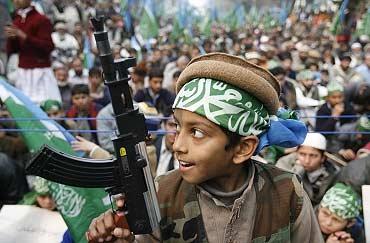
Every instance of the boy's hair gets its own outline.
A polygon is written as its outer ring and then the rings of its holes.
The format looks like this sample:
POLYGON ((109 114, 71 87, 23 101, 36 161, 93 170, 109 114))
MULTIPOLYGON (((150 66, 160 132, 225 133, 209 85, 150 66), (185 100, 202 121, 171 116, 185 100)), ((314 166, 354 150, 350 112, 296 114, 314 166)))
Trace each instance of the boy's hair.
POLYGON ((90 93, 88 85, 84 84, 77 84, 73 86, 71 90, 71 95, 73 96, 79 94, 84 94, 89 95, 90 93))
POLYGON ((154 68, 152 69, 151 69, 148 76, 149 76, 149 79, 151 79, 155 77, 163 78, 164 77, 163 72, 164 71, 158 68, 154 68))
POLYGON ((232 132, 223 127, 220 126, 220 127, 227 137, 228 138, 228 142, 225 146, 225 150, 227 151, 236 146, 240 141, 242 137, 242 136, 234 132, 232 132))
POLYGON ((102 73, 100 69, 95 67, 94 67, 90 69, 89 72, 88 76, 91 77, 97 76, 100 77, 102 76, 102 73))
POLYGON ((133 73, 134 73, 140 76, 144 76, 145 77, 147 73, 146 64, 145 62, 142 62, 138 63, 136 67, 133 69, 133 73))

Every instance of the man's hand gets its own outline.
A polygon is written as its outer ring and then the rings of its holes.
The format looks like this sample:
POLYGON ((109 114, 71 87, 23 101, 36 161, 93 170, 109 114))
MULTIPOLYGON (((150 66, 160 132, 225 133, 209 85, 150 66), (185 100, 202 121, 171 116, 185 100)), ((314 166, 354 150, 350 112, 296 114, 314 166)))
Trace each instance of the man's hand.
MULTIPOLYGON (((92 220, 91 225, 90 223, 89 229, 86 233, 86 237, 89 243, 102 242, 127 243, 131 243, 135 241, 135 236, 128 229, 117 227, 115 221, 114 217, 114 213, 110 210, 102 214, 98 217, 92 220)), ((121 198, 116 201, 117 208, 122 208, 124 204, 124 200, 121 198)))
POLYGON ((27 38, 27 34, 20 29, 13 25, 8 25, 4 27, 5 35, 9 38, 14 38, 18 37, 23 40, 25 40, 27 38))
POLYGON ((338 153, 345 159, 348 161, 354 160, 356 157, 356 155, 352 149, 340 149, 338 153))
POLYGON ((339 231, 329 235, 329 236, 326 241, 326 243, 354 243, 354 240, 349 233, 343 231, 339 231))

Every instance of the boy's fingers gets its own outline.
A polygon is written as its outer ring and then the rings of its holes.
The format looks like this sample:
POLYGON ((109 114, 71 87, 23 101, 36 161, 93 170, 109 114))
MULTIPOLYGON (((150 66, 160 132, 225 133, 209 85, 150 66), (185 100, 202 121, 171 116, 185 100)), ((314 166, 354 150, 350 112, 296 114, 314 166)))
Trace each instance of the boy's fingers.
POLYGON ((112 232, 116 227, 114 220, 114 216, 112 212, 111 211, 107 211, 109 212, 104 213, 104 217, 103 219, 105 227, 109 232, 112 232))
POLYGON ((92 241, 101 242, 105 238, 112 235, 112 230, 115 228, 113 218, 112 212, 109 211, 96 218, 90 224, 88 232, 86 233, 86 237, 87 239, 92 241))
POLYGON ((135 238, 134 234, 127 229, 117 228, 115 228, 113 232, 113 235, 118 238, 124 239, 129 242, 134 242, 135 238))
POLYGON ((119 209, 120 208, 124 207, 124 200, 123 199, 120 199, 116 200, 116 205, 119 209))
POLYGON ((96 226, 95 228, 97 222, 97 218, 93 219, 89 227, 89 229, 86 235, 88 240, 91 241, 89 240, 93 241, 97 241, 97 240, 99 237, 98 230, 97 232, 96 226))
POLYGON ((119 195, 114 195, 113 197, 115 201, 116 205, 118 208, 122 208, 124 205, 124 196, 121 194, 117 194, 119 195))

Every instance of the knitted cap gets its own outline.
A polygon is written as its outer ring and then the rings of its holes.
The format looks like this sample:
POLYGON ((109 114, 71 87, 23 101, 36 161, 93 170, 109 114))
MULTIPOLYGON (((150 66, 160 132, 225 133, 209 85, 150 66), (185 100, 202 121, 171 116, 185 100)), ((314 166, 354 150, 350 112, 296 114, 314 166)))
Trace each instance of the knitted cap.
POLYGON ((361 206, 360 202, 359 197, 355 191, 349 186, 342 183, 337 183, 326 192, 320 204, 322 207, 326 207, 332 212, 336 214, 340 217, 344 219, 351 219, 356 217, 359 215, 361 206))
POLYGON ((330 81, 332 82, 329 82, 327 86, 327 90, 329 95, 334 92, 344 92, 344 87, 339 82, 335 81, 330 81))
POLYGON ((360 117, 358 121, 358 125, 357 126, 359 131, 367 132, 370 131, 370 123, 369 118, 365 115, 364 115, 360 117))
POLYGON ((308 70, 301 70, 303 71, 299 72, 296 78, 298 81, 307 80, 313 80, 314 78, 314 73, 312 71, 308 70))
POLYGON ((263 68, 253 64, 239 57, 223 53, 212 53, 204 55, 192 59, 187 66, 182 72, 177 82, 176 91, 179 92, 183 85, 196 78, 209 78, 225 82, 233 85, 247 92, 259 100, 266 108, 270 114, 276 114, 279 107, 279 101, 278 97, 280 93, 280 86, 277 80, 270 72, 263 68))
POLYGON ((50 99, 43 101, 40 105, 41 109, 45 111, 46 112, 50 111, 52 110, 57 111, 61 110, 62 106, 62 105, 59 101, 50 99))

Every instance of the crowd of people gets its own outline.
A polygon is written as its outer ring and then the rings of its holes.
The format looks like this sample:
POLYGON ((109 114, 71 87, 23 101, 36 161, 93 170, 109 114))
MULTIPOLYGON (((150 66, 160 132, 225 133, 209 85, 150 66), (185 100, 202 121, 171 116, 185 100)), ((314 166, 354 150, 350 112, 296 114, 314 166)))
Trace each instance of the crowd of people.
MULTIPOLYGON (((67 130, 72 130, 77 139, 72 146, 76 150, 84 150, 91 158, 104 158, 115 153, 111 139, 116 128, 109 92, 104 82, 89 17, 103 14, 108 17, 105 21, 115 59, 131 56, 139 57, 137 65, 130 69, 131 80, 130 85, 135 104, 148 117, 156 116, 160 119, 147 119, 148 130, 165 130, 165 134, 156 136, 147 144, 153 176, 159 176, 180 166, 173 152, 176 127, 172 109, 175 98, 177 80, 191 59, 206 53, 221 52, 234 55, 266 69, 278 80, 282 91, 279 97, 280 106, 295 112, 306 125, 309 131, 302 145, 292 148, 273 146, 263 149, 257 156, 259 160, 298 174, 314 208, 325 242, 364 242, 364 228, 361 207, 361 186, 370 183, 370 40, 368 35, 354 35, 355 25, 349 27, 349 31, 336 35, 329 31, 334 17, 325 11, 289 16, 285 24, 265 29, 262 25, 250 26, 232 30, 221 24, 214 24, 210 38, 200 35, 190 44, 181 39, 174 43, 170 42, 171 24, 165 23, 158 37, 136 49, 130 45, 133 33, 128 33, 120 11, 120 1, 98 1, 96 7, 94 1, 54 1, 50 4, 32 5, 30 0, 14 0, 15 11, 4 26, 5 41, 1 53, 1 73, 13 85, 24 93, 67 130), (340 237, 348 241, 339 241, 340 237)), ((39 189, 39 180, 30 184, 26 179, 24 167, 30 155, 20 133, 1 130, 1 128, 15 128, 14 123, 0 120, 0 206, 28 201, 31 190, 32 203, 44 208, 42 199, 51 198, 46 188, 39 189)), ((2 118, 9 117, 4 104, 0 110, 2 118)), ((55 205, 48 201, 47 208, 55 211, 55 205)), ((361 21, 359 13, 355 19, 355 23, 361 21)), ((369 5, 359 11, 368 12, 369 5)))

